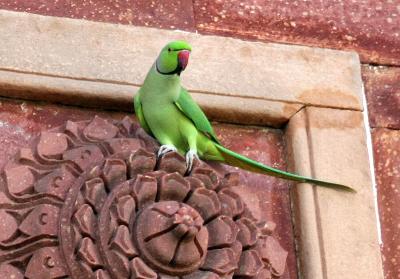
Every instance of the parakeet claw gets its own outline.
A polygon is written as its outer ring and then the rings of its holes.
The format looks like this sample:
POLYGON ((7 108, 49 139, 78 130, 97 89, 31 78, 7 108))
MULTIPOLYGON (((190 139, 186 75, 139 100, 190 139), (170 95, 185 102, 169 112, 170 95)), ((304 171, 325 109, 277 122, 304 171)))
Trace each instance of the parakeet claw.
POLYGON ((163 145, 159 148, 157 156, 159 158, 166 154, 167 153, 172 152, 176 152, 177 150, 175 146, 171 145, 163 145))
POLYGON ((187 173, 190 173, 192 169, 194 160, 195 158, 199 159, 198 155, 196 150, 189 150, 186 154, 186 161, 187 173))

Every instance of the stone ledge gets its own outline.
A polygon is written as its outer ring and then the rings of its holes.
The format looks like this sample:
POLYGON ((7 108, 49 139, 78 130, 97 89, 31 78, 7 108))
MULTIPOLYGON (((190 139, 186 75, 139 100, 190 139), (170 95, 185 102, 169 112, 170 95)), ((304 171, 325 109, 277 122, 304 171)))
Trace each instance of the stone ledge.
MULTIPOLYGON (((66 92, 81 92, 80 97, 89 100, 94 99, 106 104, 110 99, 125 99, 127 92, 133 95, 134 89, 128 91, 131 85, 139 86, 162 46, 167 42, 174 39, 184 39, 190 42, 194 48, 189 67, 183 75, 183 83, 192 91, 205 94, 225 96, 224 101, 217 106, 224 108, 226 103, 234 103, 237 99, 230 97, 238 97, 246 99, 248 104, 257 106, 259 101, 281 103, 279 107, 292 106, 289 110, 281 109, 277 119, 289 119, 301 106, 308 105, 357 110, 362 110, 360 67, 358 57, 355 53, 297 46, 242 41, 236 39, 140 27, 134 27, 13 12, 0 10, 0 69, 8 72, 2 79, 1 87, 8 83, 7 78, 13 81, 12 73, 29 73, 54 78, 50 83, 66 92), (56 77, 83 81, 66 83, 56 77), (93 92, 85 87, 86 81, 92 81, 90 88, 97 88, 93 92)), ((24 97, 46 99, 38 90, 34 95, 24 97)), ((263 122, 259 120, 255 123, 280 125, 269 120, 263 122)), ((69 103, 73 101, 60 97, 58 101, 69 103)), ((29 78, 40 78, 36 75, 29 78)), ((128 103, 121 107, 129 107, 128 103)))
MULTIPOLYGON (((81 80, 69 78, 34 74, 0 70, 0 95, 22 99, 39 100, 37 101, 45 100, 51 102, 90 107, 94 107, 133 112, 133 96, 139 87, 133 85, 87 80, 81 80)), ((246 124, 251 124, 280 126, 286 123, 291 116, 303 107, 303 105, 243 97, 218 95, 207 92, 203 93, 192 91, 192 96, 202 107, 210 118, 217 121, 221 121, 246 124)))

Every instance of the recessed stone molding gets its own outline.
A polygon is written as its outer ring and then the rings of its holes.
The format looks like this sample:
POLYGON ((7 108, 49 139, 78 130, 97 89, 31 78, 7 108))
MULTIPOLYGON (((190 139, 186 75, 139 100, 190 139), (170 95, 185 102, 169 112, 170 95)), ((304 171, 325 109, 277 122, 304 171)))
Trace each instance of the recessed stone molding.
POLYGON ((288 141, 293 170, 306 175, 350 185, 356 189, 357 193, 353 194, 302 184, 293 188, 293 197, 295 229, 297 234, 301 272, 304 278, 346 278, 350 279, 359 278, 383 278, 381 257, 378 236, 378 231, 374 201, 374 197, 370 175, 363 117, 361 112, 354 111, 307 107, 295 115, 289 122, 286 133, 288 141))

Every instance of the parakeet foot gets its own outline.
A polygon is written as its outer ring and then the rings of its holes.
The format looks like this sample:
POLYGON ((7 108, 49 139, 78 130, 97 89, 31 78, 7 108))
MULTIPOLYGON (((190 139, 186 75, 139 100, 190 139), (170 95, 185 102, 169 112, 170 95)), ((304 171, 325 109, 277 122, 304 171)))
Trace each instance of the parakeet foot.
POLYGON ((160 158, 167 153, 172 152, 176 152, 177 150, 175 146, 171 145, 163 145, 159 148, 158 152, 157 157, 160 158))
POLYGON ((186 154, 186 161, 187 173, 190 173, 192 169, 194 160, 195 158, 199 159, 198 155, 196 150, 189 150, 186 154))

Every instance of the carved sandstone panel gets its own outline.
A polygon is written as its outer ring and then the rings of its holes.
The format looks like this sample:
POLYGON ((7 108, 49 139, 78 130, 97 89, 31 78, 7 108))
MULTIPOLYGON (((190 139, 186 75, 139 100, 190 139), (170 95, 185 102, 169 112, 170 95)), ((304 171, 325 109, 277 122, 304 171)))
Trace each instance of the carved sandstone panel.
POLYGON ((49 278, 255 278, 279 278, 285 273, 287 253, 272 234, 275 225, 271 222, 261 222, 257 219, 235 191, 235 187, 240 187, 238 174, 217 171, 206 164, 198 161, 192 173, 185 176, 185 163, 183 157, 175 153, 168 154, 160 160, 156 160, 157 143, 127 117, 117 122, 95 117, 90 121, 76 122, 68 121, 61 127, 42 133, 33 143, 31 148, 22 148, 14 159, 7 163, 1 176, 0 217, 0 275, 18 278, 42 278, 44 273, 49 278))

